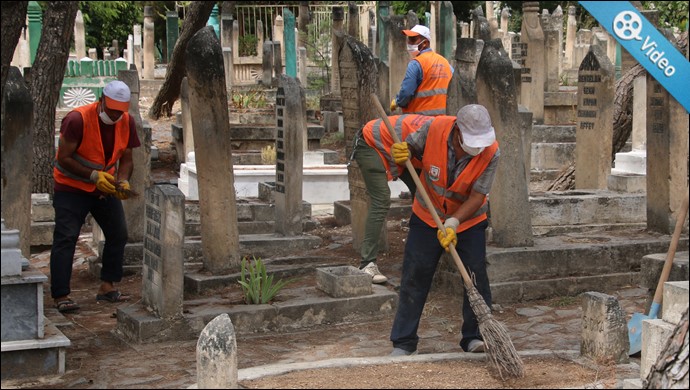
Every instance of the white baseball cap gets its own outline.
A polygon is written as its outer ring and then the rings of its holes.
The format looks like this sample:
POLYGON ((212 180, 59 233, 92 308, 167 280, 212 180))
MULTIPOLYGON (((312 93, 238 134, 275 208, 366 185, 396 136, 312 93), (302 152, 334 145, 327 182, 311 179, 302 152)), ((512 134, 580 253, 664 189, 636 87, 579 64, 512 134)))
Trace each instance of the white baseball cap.
POLYGON ((470 147, 478 148, 487 147, 493 144, 496 138, 494 129, 491 124, 491 119, 488 112, 484 106, 476 104, 471 104, 463 107, 458 111, 457 116, 456 123, 462 134, 464 144, 470 147))
POLYGON ((105 103, 107 108, 124 112, 128 112, 129 108, 129 104, 131 97, 131 93, 129 87, 123 82, 119 80, 114 80, 107 84, 103 90, 103 94, 105 97, 105 103))
POLYGON ((430 29, 423 25, 416 25, 410 30, 402 30, 403 34, 407 36, 416 36, 420 35, 430 41, 431 40, 430 29))

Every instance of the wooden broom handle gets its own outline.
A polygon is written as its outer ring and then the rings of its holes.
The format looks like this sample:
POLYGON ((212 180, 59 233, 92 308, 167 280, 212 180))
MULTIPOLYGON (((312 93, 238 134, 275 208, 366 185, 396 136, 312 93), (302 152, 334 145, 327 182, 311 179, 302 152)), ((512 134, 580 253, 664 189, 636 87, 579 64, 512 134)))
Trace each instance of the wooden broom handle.
POLYGON ((675 227, 666 258, 656 290, 653 298, 653 302, 659 304, 661 303, 663 295, 663 286, 669 277, 676 251, 682 229, 688 209, 688 192, 686 189, 686 194, 678 214, 675 227))
MULTIPOLYGON (((437 213, 416 171, 409 158, 405 162, 406 169, 409 171, 417 187, 417 192, 421 195, 439 230, 445 232, 444 226, 437 213)), ((371 100, 378 111, 379 115, 386 125, 392 138, 393 138, 396 143, 400 143, 401 141, 398 136, 388 118, 376 95, 372 93, 371 96, 371 100)), ((466 285, 471 286, 473 285, 472 281, 464 266, 454 245, 449 245, 450 251, 458 269, 466 285)))

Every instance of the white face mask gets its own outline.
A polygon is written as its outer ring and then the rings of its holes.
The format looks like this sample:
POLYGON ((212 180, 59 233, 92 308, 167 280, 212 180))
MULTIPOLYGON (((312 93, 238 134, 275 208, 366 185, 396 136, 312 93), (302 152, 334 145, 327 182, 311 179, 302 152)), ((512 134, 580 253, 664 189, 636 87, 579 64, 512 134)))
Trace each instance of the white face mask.
POLYGON ((99 113, 99 117, 102 122, 107 125, 113 125, 121 119, 123 115, 120 116, 117 120, 113 121, 107 114, 104 110, 102 104, 101 107, 101 112, 99 113))
POLYGON ((470 147, 461 142, 461 147, 468 155, 472 156, 476 156, 482 152, 485 148, 483 147, 470 147))
POLYGON ((416 45, 412 44, 407 44, 407 51, 411 58, 415 58, 420 52, 419 47, 422 43, 423 41, 416 45))

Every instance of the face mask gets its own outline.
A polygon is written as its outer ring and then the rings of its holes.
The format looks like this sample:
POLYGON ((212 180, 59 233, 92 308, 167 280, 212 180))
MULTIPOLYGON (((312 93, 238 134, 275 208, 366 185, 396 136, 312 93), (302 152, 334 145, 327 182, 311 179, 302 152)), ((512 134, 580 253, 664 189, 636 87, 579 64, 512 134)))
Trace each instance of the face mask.
POLYGON ((469 155, 474 157, 481 153, 485 148, 481 147, 482 148, 476 147, 470 147, 461 142, 461 148, 469 155))
POLYGON ((103 107, 101 107, 101 112, 99 113, 99 117, 104 124, 109 125, 113 125, 117 122, 122 118, 122 114, 117 120, 114 121, 111 119, 103 109, 103 107))
POLYGON ((411 58, 415 58, 419 53, 419 47, 423 41, 416 45, 412 44, 407 44, 407 51, 411 58))

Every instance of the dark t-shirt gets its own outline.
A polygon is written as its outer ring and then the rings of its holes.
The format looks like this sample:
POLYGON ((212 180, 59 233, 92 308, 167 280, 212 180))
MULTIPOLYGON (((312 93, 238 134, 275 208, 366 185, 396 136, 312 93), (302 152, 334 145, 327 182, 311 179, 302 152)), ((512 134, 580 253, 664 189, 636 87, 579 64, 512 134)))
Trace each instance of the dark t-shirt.
MULTIPOLYGON (((80 145, 83 135, 83 119, 81 114, 76 111, 72 111, 65 116, 62 121, 60 131, 62 137, 69 141, 76 142, 80 145)), ((115 125, 107 125, 99 120, 101 139, 104 151, 106 161, 110 160, 114 148, 115 136, 115 125)), ((127 148, 135 148, 141 145, 137 134, 135 121, 130 118, 129 124, 130 134, 127 148)), ((85 193, 85 191, 66 185, 55 182, 54 189, 56 192, 61 191, 85 193)), ((100 195, 100 191, 96 190, 91 193, 100 195)))

